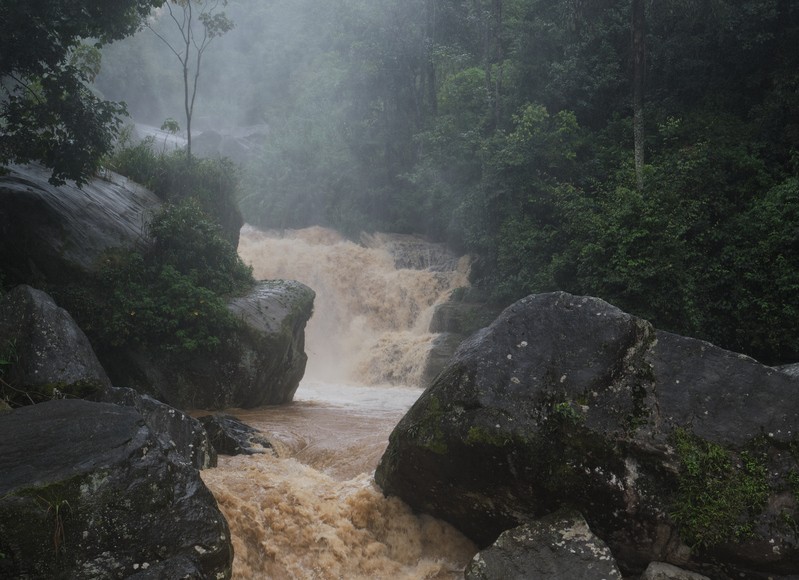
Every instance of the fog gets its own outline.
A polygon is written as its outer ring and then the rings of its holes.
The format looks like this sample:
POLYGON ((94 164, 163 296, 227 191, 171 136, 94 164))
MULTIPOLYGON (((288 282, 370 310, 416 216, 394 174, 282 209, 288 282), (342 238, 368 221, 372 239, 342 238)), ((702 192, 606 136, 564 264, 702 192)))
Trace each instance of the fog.
MULTIPOLYGON (((242 208, 250 222, 263 227, 331 226, 355 236, 362 229, 412 230, 389 215, 389 199, 416 158, 413 135, 422 125, 420 104, 426 45, 422 35, 425 0, 394 1, 324 0, 231 0, 223 10, 236 27, 214 40, 203 55, 192 123, 192 152, 200 156, 223 155, 243 165, 242 208)), ((185 131, 182 69, 176 57, 152 30, 145 28, 132 37, 104 48, 103 67, 95 88, 107 99, 126 102, 133 120, 159 128, 168 117, 177 120, 185 131)), ((163 12, 150 20, 152 28, 165 37, 176 39, 176 24, 163 12)))
MULTIPOLYGON (((244 125, 255 125, 267 122, 293 105, 302 90, 298 81, 309 61, 326 48, 319 35, 312 32, 319 26, 314 21, 324 14, 324 2, 279 0, 274 2, 261 2, 253 0, 232 0, 223 10, 235 25, 233 30, 213 40, 203 57, 195 115, 197 130, 223 130, 244 125)), ((108 46, 103 50, 103 67, 95 86, 106 98, 126 102, 132 117, 138 121, 159 127, 166 118, 175 118, 184 126, 183 89, 180 66, 174 54, 148 27, 133 36, 108 46)), ((177 40, 177 28, 164 9, 150 19, 152 28, 169 39, 177 40)))

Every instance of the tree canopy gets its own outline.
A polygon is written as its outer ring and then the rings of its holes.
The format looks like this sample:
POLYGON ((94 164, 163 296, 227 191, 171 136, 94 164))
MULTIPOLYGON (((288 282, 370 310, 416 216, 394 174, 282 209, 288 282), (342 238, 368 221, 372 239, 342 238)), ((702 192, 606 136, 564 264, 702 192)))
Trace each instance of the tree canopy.
POLYGON ((86 0, 74 1, 32 0, 26 1, 0 0, 0 143, 0 163, 39 161, 52 168, 51 182, 60 183, 69 178, 81 185, 96 171, 100 157, 111 148, 118 124, 118 116, 126 111, 124 105, 103 100, 92 91, 90 84, 99 70, 99 53, 90 49, 134 33, 152 8, 161 4, 164 0, 86 0))
MULTIPOLYGON (((243 178, 249 188, 240 204, 249 221, 264 227, 332 226, 356 237, 362 229, 423 233, 476 256, 472 282, 488 297, 504 304, 530 293, 558 289, 599 296, 666 329, 706 339, 768 362, 799 361, 799 147, 799 6, 785 0, 403 0, 229 0, 228 11, 239 24, 207 57, 206 104, 230 125, 267 123, 269 142, 243 178)), ((123 72, 105 73, 98 84, 108 93, 118 88, 143 115, 174 116, 157 96, 165 77, 139 37, 124 50, 111 48, 120 72, 136 66, 153 82, 133 84, 123 72)))

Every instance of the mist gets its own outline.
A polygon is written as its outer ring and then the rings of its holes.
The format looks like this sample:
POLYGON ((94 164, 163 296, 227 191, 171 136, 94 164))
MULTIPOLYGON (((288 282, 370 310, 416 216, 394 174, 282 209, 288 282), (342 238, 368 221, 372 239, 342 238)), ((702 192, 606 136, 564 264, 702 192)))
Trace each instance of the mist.
MULTIPOLYGON (((299 228, 314 225, 330 226, 355 237, 363 230, 387 230, 411 233, 415 219, 397 215, 392 199, 408 183, 400 176, 411 170, 416 158, 413 134, 421 128, 421 87, 413 89, 422 69, 426 44, 421 36, 422 1, 408 3, 312 0, 263 2, 234 0, 223 9, 236 28, 214 40, 203 57, 192 126, 199 156, 224 155, 244 166, 241 194, 242 208, 251 223, 262 227, 299 228)), ((157 127, 170 117, 185 127, 181 70, 176 57, 152 31, 146 28, 130 38, 105 48, 102 71, 96 80, 96 88, 105 98, 126 102, 133 121, 157 127)), ((176 31, 166 12, 150 21, 157 33, 173 39, 176 31)))

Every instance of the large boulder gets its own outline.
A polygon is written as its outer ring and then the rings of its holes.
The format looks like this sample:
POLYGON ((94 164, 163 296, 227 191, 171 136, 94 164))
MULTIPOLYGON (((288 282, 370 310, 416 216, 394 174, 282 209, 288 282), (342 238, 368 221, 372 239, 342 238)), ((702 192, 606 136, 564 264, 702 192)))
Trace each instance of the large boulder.
POLYGON ((228 527, 213 497, 200 478, 199 473, 179 452, 165 447, 135 408, 80 400, 59 400, 25 407, 0 415, 0 578, 66 578, 99 579, 132 577, 142 579, 183 578, 230 578, 233 554, 228 527))
POLYGON ((228 308, 239 321, 238 328, 221 337, 221 346, 213 352, 200 355, 182 354, 160 351, 131 351, 104 356, 105 367, 116 386, 133 388, 178 408, 195 408, 216 409, 232 407, 246 408, 290 402, 304 373, 307 357, 304 351, 304 328, 313 311, 314 291, 299 282, 277 280, 260 282, 246 295, 232 301, 228 308))
POLYGON ((96 268, 99 255, 110 248, 131 246, 141 242, 145 224, 160 205, 158 198, 151 192, 119 175, 108 173, 105 180, 95 179, 80 188, 70 184, 55 187, 48 183, 50 172, 41 166, 13 166, 6 175, 0 175, 0 254, 7 284, 27 283, 39 286, 45 282, 72 279, 96 268))
POLYGON ((530 296, 511 306, 492 324, 462 345, 449 364, 396 427, 375 476, 386 494, 398 495, 416 509, 449 521, 482 546, 487 546, 503 531, 568 505, 583 513, 592 530, 609 545, 624 572, 641 573, 650 561, 662 561, 721 578, 728 574, 757 578, 759 574, 788 574, 799 569, 797 433, 799 429, 798 379, 707 343, 655 330, 646 322, 597 299, 556 293, 530 296))
POLYGON ((21 284, 0 299, 0 360, 5 361, 2 371, 4 384, 0 388, 4 396, 18 404, 27 404, 66 395, 99 397, 110 386, 110 382, 85 335, 66 311, 56 305, 47 293, 21 284))

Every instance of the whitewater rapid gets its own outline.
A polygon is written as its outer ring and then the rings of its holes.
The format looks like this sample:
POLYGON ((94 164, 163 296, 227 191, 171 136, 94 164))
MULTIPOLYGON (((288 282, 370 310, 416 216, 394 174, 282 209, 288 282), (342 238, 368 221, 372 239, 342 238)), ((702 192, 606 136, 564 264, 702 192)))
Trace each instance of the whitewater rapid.
POLYGON ((429 516, 415 514, 398 498, 385 498, 373 481, 374 470, 385 449, 392 429, 422 392, 419 380, 433 336, 426 331, 433 307, 467 279, 463 262, 450 269, 423 265, 434 252, 414 242, 415 251, 427 252, 419 269, 402 268, 402 262, 420 262, 414 257, 400 257, 391 238, 371 237, 368 244, 355 244, 322 227, 281 234, 262 232, 248 226, 243 229, 239 251, 245 261, 253 266, 256 278, 287 278, 301 281, 316 290, 315 312, 305 333, 310 365, 291 405, 226 411, 265 433, 273 444, 274 453, 220 458, 218 468, 202 471, 203 479, 214 494, 229 523, 235 552, 234 579, 458 579, 477 548, 450 525, 429 516))

